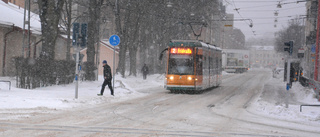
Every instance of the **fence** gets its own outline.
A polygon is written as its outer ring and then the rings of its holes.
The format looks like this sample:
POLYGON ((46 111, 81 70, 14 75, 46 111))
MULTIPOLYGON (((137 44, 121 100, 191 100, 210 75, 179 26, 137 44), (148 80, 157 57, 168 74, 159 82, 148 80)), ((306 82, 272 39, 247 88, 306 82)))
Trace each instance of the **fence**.
POLYGON ((9 84, 9 90, 11 90, 11 81, 1 80, 0 81, 1 82, 8 82, 9 84))
POLYGON ((303 106, 316 107, 320 107, 320 105, 312 105, 307 104, 303 105, 300 105, 300 112, 302 112, 302 108, 303 106))
POLYGON ((302 75, 299 79, 300 84, 305 87, 308 87, 310 82, 309 83, 309 79, 303 76, 302 75))

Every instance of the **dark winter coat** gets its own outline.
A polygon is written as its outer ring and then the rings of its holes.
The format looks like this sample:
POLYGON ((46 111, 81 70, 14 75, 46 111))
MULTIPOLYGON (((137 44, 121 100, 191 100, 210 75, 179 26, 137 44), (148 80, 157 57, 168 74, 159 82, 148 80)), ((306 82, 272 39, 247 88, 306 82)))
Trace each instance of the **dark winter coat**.
POLYGON ((110 66, 107 64, 103 66, 104 68, 103 72, 104 76, 105 78, 106 76, 106 80, 111 81, 112 77, 111 70, 110 66))
POLYGON ((145 64, 142 68, 142 70, 141 70, 144 75, 147 75, 148 73, 148 68, 145 64))

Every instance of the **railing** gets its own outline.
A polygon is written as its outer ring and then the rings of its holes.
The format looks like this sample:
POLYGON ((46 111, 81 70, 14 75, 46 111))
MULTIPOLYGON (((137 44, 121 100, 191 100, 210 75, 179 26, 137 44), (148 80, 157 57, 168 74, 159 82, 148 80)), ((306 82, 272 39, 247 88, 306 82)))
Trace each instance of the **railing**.
POLYGON ((300 112, 302 112, 302 107, 305 106, 318 107, 320 107, 320 105, 308 105, 304 104, 306 105, 300 105, 300 112))
POLYGON ((307 87, 309 86, 309 79, 303 76, 302 75, 299 79, 299 83, 300 82, 302 86, 307 87))
POLYGON ((9 84, 9 90, 11 90, 11 81, 1 80, 0 81, 1 82, 8 82, 9 84))

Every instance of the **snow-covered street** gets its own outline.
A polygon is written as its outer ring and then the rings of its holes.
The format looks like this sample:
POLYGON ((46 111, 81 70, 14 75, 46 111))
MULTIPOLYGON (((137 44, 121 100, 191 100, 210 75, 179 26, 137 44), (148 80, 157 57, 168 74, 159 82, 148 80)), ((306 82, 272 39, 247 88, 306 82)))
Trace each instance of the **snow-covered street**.
POLYGON ((9 91, 7 83, 0 83, 0 136, 106 136, 309 136, 316 136, 320 134, 320 107, 304 107, 300 113, 300 104, 320 104, 314 97, 313 90, 302 87, 299 83, 295 83, 290 91, 285 91, 285 84, 282 79, 272 78, 271 70, 254 70, 241 74, 232 74, 224 73, 223 81, 221 86, 204 92, 200 94, 177 94, 171 93, 163 88, 164 75, 149 75, 147 80, 142 80, 142 76, 125 78, 116 77, 115 97, 110 95, 107 87, 103 97, 96 96, 101 87, 102 81, 88 82, 80 82, 79 87, 79 99, 74 99, 74 84, 40 88, 33 90, 16 89, 13 79, 13 87, 9 91), (285 107, 288 101, 288 108, 285 107))

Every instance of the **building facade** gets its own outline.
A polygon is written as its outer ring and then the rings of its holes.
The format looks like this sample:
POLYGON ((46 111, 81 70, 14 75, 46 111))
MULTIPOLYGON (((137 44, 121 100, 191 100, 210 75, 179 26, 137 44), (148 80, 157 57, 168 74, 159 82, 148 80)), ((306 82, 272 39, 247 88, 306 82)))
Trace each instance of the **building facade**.
MULTIPOLYGON (((107 63, 111 68, 112 74, 113 74, 115 70, 114 71, 113 57, 115 53, 115 67, 119 66, 118 65, 119 59, 119 49, 117 45, 114 53, 113 48, 115 47, 111 46, 111 45, 108 40, 102 40, 101 42, 100 40, 100 45, 95 45, 95 48, 97 48, 99 47, 100 54, 97 54, 96 55, 96 62, 98 62, 97 68, 98 72, 98 75, 103 75, 103 65, 102 63, 105 59, 107 62, 107 63), (98 58, 97 56, 98 55, 98 58)), ((86 62, 87 60, 87 48, 85 48, 79 52, 84 55, 83 58, 82 62, 86 62)))
POLYGON ((316 51, 315 52, 316 44, 316 35, 317 29, 316 31, 318 6, 318 1, 309 1, 306 3, 307 15, 307 16, 305 24, 305 30, 306 42, 306 46, 304 47, 305 51, 305 53, 302 64, 300 65, 303 67, 304 71, 304 76, 310 79, 314 79, 315 63, 316 55, 315 57, 316 51))
POLYGON ((250 64, 251 68, 270 68, 272 69, 278 67, 283 68, 284 66, 285 58, 284 60, 284 55, 278 53, 274 50, 274 46, 252 46, 250 49, 250 64))
MULTIPOLYGON (((28 41, 27 34, 29 33, 27 29, 23 30, 23 13, 24 9, 4 0, 0 1, 0 10, 8 13, 6 14, 0 14, 0 52, 1 50, 0 57, 0 76, 14 76, 16 71, 15 66, 15 57, 35 58, 39 57, 42 50, 41 31, 40 19, 36 14, 32 13, 32 16, 30 22, 31 29, 30 30, 30 43, 27 45, 28 41), (23 39, 25 39, 25 45, 23 45, 23 39), (25 37, 23 37, 23 33, 25 33, 25 37)), ((55 60, 66 60, 66 55, 67 48, 66 50, 67 39, 60 35, 57 39, 55 49, 55 60)))

